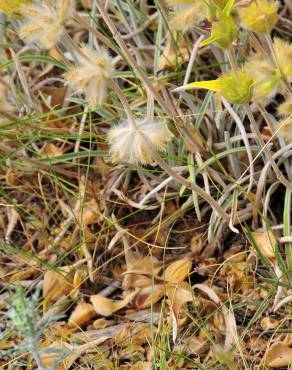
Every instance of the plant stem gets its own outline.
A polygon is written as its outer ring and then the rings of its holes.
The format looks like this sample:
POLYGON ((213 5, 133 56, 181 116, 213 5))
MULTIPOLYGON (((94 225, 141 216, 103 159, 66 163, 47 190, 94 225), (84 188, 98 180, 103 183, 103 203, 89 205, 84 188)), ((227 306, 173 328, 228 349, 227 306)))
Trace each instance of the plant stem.
POLYGON ((284 186, 291 190, 292 190, 292 183, 291 183, 285 178, 280 170, 277 165, 269 150, 265 144, 262 138, 262 136, 259 130, 256 122, 248 104, 243 105, 245 109, 251 124, 257 136, 257 138, 260 144, 262 149, 266 155, 272 167, 273 168, 278 179, 284 186))
POLYGON ((228 215, 220 205, 206 192, 200 187, 197 185, 185 179, 185 178, 178 174, 163 160, 161 158, 155 151, 153 151, 153 155, 157 163, 172 177, 187 188, 194 191, 206 201, 217 213, 223 220, 229 223, 230 219, 229 215, 228 215))

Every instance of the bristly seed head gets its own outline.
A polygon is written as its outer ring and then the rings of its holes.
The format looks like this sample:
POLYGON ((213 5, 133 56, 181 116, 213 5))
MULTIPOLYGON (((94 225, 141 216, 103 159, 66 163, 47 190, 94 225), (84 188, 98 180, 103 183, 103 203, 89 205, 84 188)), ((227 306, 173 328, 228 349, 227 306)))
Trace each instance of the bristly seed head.
POLYGON ((102 104, 106 96, 108 81, 111 77, 114 69, 112 60, 105 48, 100 48, 98 52, 90 49, 86 46, 82 46, 79 57, 79 66, 73 68, 64 74, 65 82, 68 85, 74 90, 74 94, 84 94, 90 108, 95 108, 99 105, 102 104))
POLYGON ((292 120, 291 116, 289 117, 284 119, 279 122, 278 127, 278 135, 284 137, 284 138, 287 142, 291 142, 292 140, 292 120))
POLYGON ((242 26, 247 29, 254 32, 259 33, 270 33, 275 26, 277 22, 278 18, 277 14, 278 6, 277 2, 272 0, 257 0, 251 2, 247 7, 243 7, 239 9, 239 14, 242 26))
POLYGON ((74 8, 74 0, 59 0, 54 6, 53 4, 49 5, 42 1, 36 1, 32 4, 23 4, 20 9, 22 16, 24 16, 24 21, 19 30, 20 37, 32 43, 36 43, 40 47, 48 50, 56 46, 63 32, 64 22, 72 15, 74 8))
POLYGON ((204 3, 196 0, 166 0, 167 4, 172 8, 170 19, 170 25, 171 29, 178 30, 185 32, 189 31, 194 25, 198 25, 201 22, 206 18, 205 13, 205 7, 204 3))
POLYGON ((282 116, 291 115, 292 115, 292 96, 290 96, 282 103, 278 106, 278 115, 282 116))
POLYGON ((17 18, 19 18, 21 15, 20 9, 22 5, 30 2, 30 0, 1 0, 0 3, 0 11, 1 11, 7 15, 10 16, 17 18))
POLYGON ((136 120, 137 129, 135 129, 129 120, 124 121, 110 129, 108 133, 108 141, 110 145, 110 151, 113 163, 122 162, 126 162, 132 164, 149 164, 155 162, 154 152, 159 151, 165 151, 168 141, 172 139, 172 134, 165 123, 160 121, 143 119, 145 120, 136 120))

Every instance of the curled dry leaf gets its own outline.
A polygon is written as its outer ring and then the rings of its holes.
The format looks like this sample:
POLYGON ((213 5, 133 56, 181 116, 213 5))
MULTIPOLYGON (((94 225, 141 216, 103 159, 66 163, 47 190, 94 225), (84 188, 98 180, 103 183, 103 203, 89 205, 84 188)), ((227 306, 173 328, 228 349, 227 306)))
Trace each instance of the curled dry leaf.
POLYGON ((54 370, 67 370, 73 364, 75 360, 75 356, 69 354, 66 358, 66 359, 60 362, 58 361, 62 355, 68 351, 70 346, 64 342, 61 343, 56 341, 48 345, 43 344, 46 351, 42 351, 40 356, 42 365, 45 368, 50 368, 54 365, 54 370))
POLYGON ((210 344, 210 343, 207 338, 205 341, 203 338, 197 337, 193 337, 189 340, 187 341, 186 346, 186 353, 189 354, 195 354, 199 356, 201 356, 208 351, 210 344))
MULTIPOLYGON (((224 347, 224 351, 229 351, 231 349, 238 339, 237 328, 235 318, 233 312, 224 305, 221 306, 221 308, 224 316, 226 332, 224 347)), ((218 305, 221 305, 221 303, 220 299, 214 290, 204 284, 195 284, 194 287, 205 293, 212 301, 218 305)))
POLYGON ((279 321, 273 318, 269 317, 264 317, 261 321, 261 326, 263 330, 268 330, 277 328, 280 325, 279 321))
POLYGON ((164 296, 165 288, 163 284, 158 284, 156 285, 143 288, 142 288, 136 296, 133 302, 136 308, 140 310, 140 309, 144 309, 150 307, 156 303, 164 296))
POLYGON ((86 226, 92 224, 97 223, 99 219, 99 209, 97 203, 95 199, 91 199, 91 200, 85 203, 80 209, 78 213, 78 218, 80 225, 86 226))
POLYGON ((100 318, 96 320, 93 323, 94 330, 95 329, 103 329, 109 326, 113 325, 114 321, 108 320, 107 320, 104 318, 100 318))
POLYGON ((149 343, 151 340, 152 335, 154 328, 151 329, 151 325, 143 323, 138 323, 140 324, 135 323, 134 325, 128 324, 124 326, 121 330, 117 332, 114 338, 114 341, 116 345, 124 347, 130 347, 128 346, 138 347, 144 344, 145 343, 149 343))
POLYGON ((275 250, 277 247, 277 241, 274 235, 271 231, 267 231, 263 232, 253 232, 252 234, 255 241, 259 249, 264 256, 270 259, 274 259, 275 257, 275 250))
POLYGON ((169 36, 163 49, 163 52, 159 60, 159 70, 162 70, 183 64, 184 62, 188 61, 189 57, 189 53, 188 48, 183 38, 180 38, 180 40, 178 46, 179 49, 177 51, 177 46, 173 40, 171 36, 169 36))
POLYGON ((164 276, 166 281, 170 283, 179 283, 185 280, 187 277, 190 271, 192 266, 192 262, 189 260, 185 258, 185 259, 178 260, 169 265, 165 270, 164 276))
POLYGON ((151 285, 153 278, 157 277, 162 267, 162 263, 152 256, 147 256, 142 258, 130 260, 127 266, 127 270, 124 274, 123 284, 123 288, 126 290, 133 288, 143 288, 151 285))
POLYGON ((72 328, 75 327, 80 327, 85 323, 92 319, 95 315, 96 317, 96 312, 92 304, 83 302, 80 302, 76 307, 70 316, 69 320, 68 321, 68 326, 72 328))
POLYGON ((176 340, 178 327, 179 325, 179 316, 182 308, 185 303, 193 301, 193 294, 191 286, 187 282, 182 282, 177 285, 173 285, 169 284, 166 287, 166 293, 169 299, 169 303, 171 308, 172 317, 173 339, 174 343, 176 340))
POLYGON ((138 361, 138 362, 131 367, 131 370, 151 370, 152 368, 151 362, 138 361))
POLYGON ((52 368, 53 365, 54 370, 68 370, 78 359, 82 354, 89 350, 98 346, 108 338, 102 336, 95 340, 86 343, 82 345, 74 346, 64 342, 56 342, 56 341, 52 343, 48 346, 43 346, 46 350, 50 349, 47 352, 43 351, 41 355, 42 364, 44 368, 52 368), (67 355, 61 363, 56 366, 55 363, 60 357, 60 356, 65 354, 67 355))
POLYGON ((115 312, 127 306, 133 299, 136 295, 138 291, 136 290, 126 296, 124 299, 117 301, 110 299, 98 294, 90 297, 90 300, 97 314, 101 315, 102 316, 109 316, 113 314, 115 312))
POLYGON ((291 348, 287 346, 283 343, 278 343, 269 348, 269 349, 266 354, 265 360, 265 364, 267 367, 276 368, 286 367, 292 364, 292 348, 291 348))
POLYGON ((41 149, 40 152, 41 155, 45 157, 54 157, 59 156, 63 154, 63 149, 59 147, 52 143, 45 143, 41 149))
POLYGON ((59 268, 58 271, 50 270, 46 271, 44 275, 43 290, 43 297, 48 301, 56 301, 64 295, 68 295, 71 291, 73 287, 72 282, 73 284, 73 274, 71 273, 69 268, 65 266, 66 267, 59 268))
POLYGON ((177 320, 179 317, 179 315, 184 304, 188 302, 193 302, 194 298, 193 292, 191 287, 188 283, 184 282, 179 283, 181 284, 176 285, 172 285, 168 284, 166 287, 166 293, 169 299, 170 306, 177 320))

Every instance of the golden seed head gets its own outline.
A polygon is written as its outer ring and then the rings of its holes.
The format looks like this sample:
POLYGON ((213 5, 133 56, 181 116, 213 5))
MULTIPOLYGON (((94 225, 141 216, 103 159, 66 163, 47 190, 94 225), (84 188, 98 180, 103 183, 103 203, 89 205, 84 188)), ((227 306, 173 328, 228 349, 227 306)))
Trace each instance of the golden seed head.
POLYGON ((185 1, 183 2, 171 2, 173 7, 173 11, 171 12, 170 21, 170 27, 175 30, 179 30, 183 32, 189 31, 193 26, 198 24, 205 19, 205 8, 203 2, 197 1, 185 1))
POLYGON ((277 92, 281 84, 281 79, 276 67, 272 61, 264 57, 261 54, 257 53, 248 59, 244 66, 244 69, 248 74, 254 78, 255 82, 253 88, 253 98, 256 100, 264 100, 267 98, 272 98, 277 92))
POLYGON ((239 9, 239 14, 242 26, 247 29, 254 32, 259 33, 270 33, 274 27, 278 19, 277 13, 278 5, 275 1, 271 0, 253 0, 247 7, 243 7, 239 9))
POLYGON ((212 23, 211 36, 214 40, 214 45, 224 50, 229 48, 236 37, 237 36, 238 28, 232 16, 221 16, 218 21, 212 23))
POLYGON ((252 96, 252 91, 254 80, 248 73, 242 69, 238 71, 236 75, 231 71, 221 74, 217 80, 212 80, 193 82, 185 85, 174 90, 174 91, 178 91, 202 88, 216 92, 218 92, 224 96, 228 100, 232 103, 243 104, 249 102, 252 96))
POLYGON ((124 121, 110 129, 108 133, 108 141, 110 145, 110 154, 114 163, 124 162, 132 164, 149 164, 155 161, 153 153, 157 151, 165 151, 168 143, 172 137, 171 133, 164 122, 153 120, 145 120, 136 120, 137 129, 135 129, 129 120, 124 121))
POLYGON ((84 94, 85 98, 88 102, 90 108, 95 108, 99 105, 102 104, 106 96, 108 81, 112 76, 113 70, 114 70, 112 60, 105 48, 101 48, 97 51, 92 50, 86 46, 83 46, 78 57, 79 61, 79 66, 73 68, 66 73, 64 75, 66 85, 70 86, 74 92, 74 94, 84 94))
POLYGON ((239 104, 243 104, 249 102, 251 98, 252 94, 252 88, 254 83, 254 79, 248 74, 244 70, 239 70, 236 76, 233 72, 229 72, 224 74, 219 78, 221 86, 221 92, 224 97, 228 100, 233 103, 239 104))

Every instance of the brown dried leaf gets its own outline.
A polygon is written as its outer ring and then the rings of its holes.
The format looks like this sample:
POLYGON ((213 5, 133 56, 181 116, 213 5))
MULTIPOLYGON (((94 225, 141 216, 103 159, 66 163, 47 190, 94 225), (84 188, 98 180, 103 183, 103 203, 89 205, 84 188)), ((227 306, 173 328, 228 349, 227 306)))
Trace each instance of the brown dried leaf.
POLYGON ((81 327, 82 325, 90 320, 95 316, 96 316, 96 312, 92 304, 81 302, 76 307, 70 316, 69 320, 68 321, 68 326, 72 328, 78 326, 76 327, 81 327))
POLYGON ((289 366, 292 362, 292 348, 291 348, 280 342, 274 345, 267 351, 265 360, 265 364, 267 367, 278 368, 289 366))
POLYGON ((64 295, 68 295, 71 291, 73 287, 72 283, 73 281, 73 277, 68 268, 69 267, 63 267, 58 269, 58 272, 51 270, 46 271, 44 275, 43 290, 43 296, 46 300, 51 301, 56 301, 64 295))
POLYGON ((129 347, 129 345, 135 347, 139 347, 145 343, 150 342, 153 330, 149 324, 142 323, 138 323, 134 326, 131 324, 126 324, 122 329, 117 332, 114 338, 114 341, 116 345, 124 347, 129 347))
POLYGON ((93 305, 96 312, 98 314, 102 316, 109 316, 113 314, 115 312, 123 308, 129 304, 137 294, 136 290, 129 294, 123 299, 119 301, 114 301, 101 295, 97 294, 90 297, 90 300, 93 305))
POLYGON ((153 278, 157 277, 162 267, 162 263, 152 256, 147 256, 145 257, 139 258, 131 260, 130 261, 127 266, 127 270, 124 274, 123 287, 126 290, 133 288, 139 288, 137 287, 143 288, 151 285, 153 278))
POLYGON ((48 345, 43 344, 45 349, 51 349, 49 350, 51 351, 47 352, 42 351, 40 356, 41 358, 42 366, 45 368, 49 368, 54 365, 54 369, 57 370, 67 370, 74 363, 75 357, 74 355, 66 357, 66 359, 56 366, 56 365, 53 364, 60 358, 60 351, 61 351, 69 347, 65 342, 60 343, 56 341, 48 345))
POLYGON ((59 147, 52 143, 45 143, 41 149, 40 152, 41 155, 47 157, 54 157, 59 156, 63 154, 63 149, 59 147))
POLYGON ((193 337, 189 340, 187 341, 186 346, 186 353, 189 354, 195 354, 199 356, 200 356, 208 351, 210 344, 210 342, 199 337, 193 337))
POLYGON ((173 340, 175 343, 179 324, 179 317, 181 309, 185 303, 193 301, 193 294, 191 286, 187 282, 182 282, 177 285, 173 285, 169 284, 166 287, 166 292, 169 299, 172 315, 173 340))
POLYGON ((157 285, 151 286, 143 288, 142 288, 136 296, 133 302, 135 306, 138 310, 143 309, 150 307, 154 304, 156 303, 164 296, 165 288, 163 284, 159 284, 157 285))
POLYGON ((179 42, 179 47, 178 51, 177 48, 173 41, 172 37, 169 36, 163 49, 163 52, 160 58, 159 63, 159 69, 162 70, 173 67, 174 66, 178 66, 185 62, 189 59, 189 54, 187 46, 183 39, 182 38, 179 42))
POLYGON ((279 325, 280 324, 279 321, 273 318, 269 317, 264 317, 261 321, 261 326, 263 329, 264 330, 268 330, 277 328, 279 325))
POLYGON ((185 258, 185 259, 178 260, 169 265, 165 270, 164 276, 166 281, 170 283, 179 283, 185 280, 188 275, 190 271, 192 266, 192 262, 189 260, 185 258))
POLYGON ((270 259, 274 259, 275 257, 275 250, 277 247, 277 241, 274 235, 271 231, 267 231, 263 232, 253 232, 253 237, 259 249, 265 257, 269 258, 270 259))
POLYGON ((92 224, 97 223, 99 219, 99 209, 96 200, 92 198, 91 200, 87 202, 81 207, 79 212, 78 213, 78 217, 80 224, 86 226, 92 224))
POLYGON ((151 370, 152 368, 151 362, 147 362, 139 361, 131 367, 131 370, 151 370))
POLYGON ((168 284, 166 287, 166 293, 169 299, 171 308, 177 320, 178 320, 180 312, 184 304, 188 302, 193 302, 194 298, 193 292, 191 286, 186 282, 181 282, 180 284, 176 285, 172 285, 168 284))
POLYGON ((96 320, 93 323, 94 330, 95 329, 103 329, 111 325, 113 325, 114 322, 110 320, 107 320, 103 318, 100 318, 96 320))

